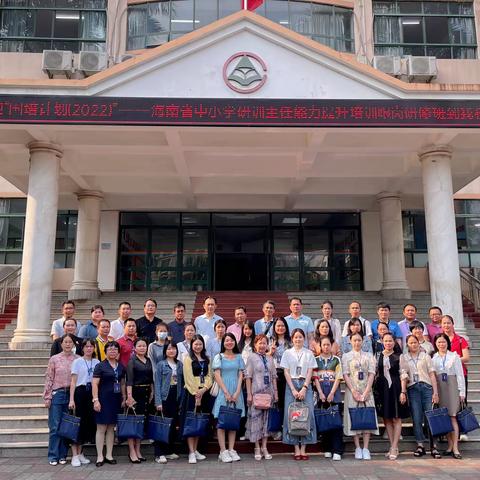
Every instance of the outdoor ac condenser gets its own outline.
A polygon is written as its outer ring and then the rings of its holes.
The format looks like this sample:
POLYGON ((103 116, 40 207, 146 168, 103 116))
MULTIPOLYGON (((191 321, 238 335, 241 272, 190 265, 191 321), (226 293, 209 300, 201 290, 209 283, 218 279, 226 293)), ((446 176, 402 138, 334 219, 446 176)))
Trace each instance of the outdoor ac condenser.
POLYGON ((80 51, 78 63, 78 70, 83 72, 87 76, 97 73, 106 69, 108 65, 108 57, 107 53, 103 52, 91 51, 80 51))
POLYGON ((437 70, 436 57, 432 56, 406 56, 407 77, 409 82, 429 83, 430 82, 437 77, 437 70))
POLYGON ((51 78, 55 75, 65 74, 69 79, 73 71, 73 54, 71 51, 59 50, 44 50, 42 58, 42 70, 51 78))
POLYGON ((373 61, 373 67, 385 73, 395 77, 400 77, 402 73, 401 70, 401 58, 398 56, 374 56, 373 61))

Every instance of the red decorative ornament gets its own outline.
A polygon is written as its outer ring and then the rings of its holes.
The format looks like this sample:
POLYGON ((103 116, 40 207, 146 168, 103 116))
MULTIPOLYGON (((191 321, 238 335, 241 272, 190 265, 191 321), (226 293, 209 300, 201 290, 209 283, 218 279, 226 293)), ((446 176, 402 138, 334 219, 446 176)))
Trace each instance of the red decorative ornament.
POLYGON ((246 5, 246 9, 252 11, 254 10, 263 4, 263 0, 241 0, 242 8, 244 10, 246 5))

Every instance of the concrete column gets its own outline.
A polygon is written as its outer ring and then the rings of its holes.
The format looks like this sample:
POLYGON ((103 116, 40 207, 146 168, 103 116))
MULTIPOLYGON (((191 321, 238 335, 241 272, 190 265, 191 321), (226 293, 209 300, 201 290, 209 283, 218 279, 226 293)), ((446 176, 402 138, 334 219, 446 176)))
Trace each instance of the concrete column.
POLYGON ((382 192, 376 196, 380 207, 380 220, 381 242, 383 274, 382 294, 389 298, 403 298, 407 299, 411 298, 411 293, 406 278, 404 251, 403 231, 401 209, 401 202, 399 194, 388 192, 382 192))
POLYGON ((450 146, 438 145, 431 145, 419 152, 419 157, 422 167, 422 175, 427 241, 430 285, 432 304, 440 306, 445 314, 453 316, 455 323, 455 329, 460 332, 465 332, 459 268, 458 250, 454 209, 451 164, 452 150, 450 146))
POLYGON ((69 291, 69 299, 78 300, 97 299, 100 293, 98 286, 98 264, 100 229, 100 210, 103 197, 102 193, 97 191, 82 191, 77 194, 79 202, 78 220, 77 227, 74 278, 72 285, 69 291))
POLYGON ((50 320, 52 287, 58 200, 58 188, 59 168, 62 151, 58 145, 45 142, 34 141, 27 145, 30 151, 30 166, 22 264, 22 269, 17 327, 8 348, 15 350, 29 349, 51 343, 50 336, 50 320))

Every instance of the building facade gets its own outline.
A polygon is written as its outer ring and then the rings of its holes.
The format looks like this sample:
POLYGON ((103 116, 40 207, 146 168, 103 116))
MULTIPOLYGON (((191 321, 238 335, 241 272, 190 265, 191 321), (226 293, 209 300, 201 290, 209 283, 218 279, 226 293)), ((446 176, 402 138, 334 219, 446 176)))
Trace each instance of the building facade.
POLYGON ((480 65, 477 48, 478 2, 378 2, 266 0, 255 12, 242 11, 238 1, 183 1, 26 0, 22 2, 3 2, 0 8, 0 163, 2 176, 27 198, 24 222, 21 293, 18 326, 10 347, 23 348, 46 339, 52 287, 68 289, 72 299, 93 299, 102 290, 382 290, 387 297, 408 298, 411 290, 431 290, 432 301, 454 316, 459 327, 463 326, 459 266, 477 266, 475 211, 455 212, 453 195, 479 176, 480 65), (462 217, 467 251, 457 256, 457 224, 462 217), (53 68, 42 51, 62 51, 60 66, 53 68), (58 211, 66 223, 63 246, 56 233, 58 211), (105 64, 98 73, 86 63, 87 54, 105 64), (379 68, 389 60, 401 69, 389 75, 379 68), (428 58, 427 69, 414 62, 428 58), (73 222, 76 226, 74 252, 72 246, 73 222))

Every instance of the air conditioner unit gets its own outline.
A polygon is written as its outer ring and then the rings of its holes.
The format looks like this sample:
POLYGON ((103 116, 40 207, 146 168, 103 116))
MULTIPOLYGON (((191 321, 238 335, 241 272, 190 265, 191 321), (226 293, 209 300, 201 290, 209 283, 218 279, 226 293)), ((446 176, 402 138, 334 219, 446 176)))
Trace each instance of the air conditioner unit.
POLYGON ((65 74, 69 79, 73 71, 73 54, 71 51, 57 50, 44 50, 42 58, 42 69, 51 79, 54 75, 65 74))
POLYGON ((83 72, 87 76, 95 74, 106 69, 108 65, 108 57, 107 53, 103 52, 93 51, 80 51, 78 63, 78 70, 83 72))
POLYGON ((437 70, 436 57, 430 56, 407 56, 406 59, 407 73, 407 77, 409 82, 423 83, 427 83, 436 78, 438 73, 437 70))
POLYGON ((401 58, 398 56, 373 56, 373 67, 389 75, 396 77, 400 77, 402 73, 401 70, 401 58))

